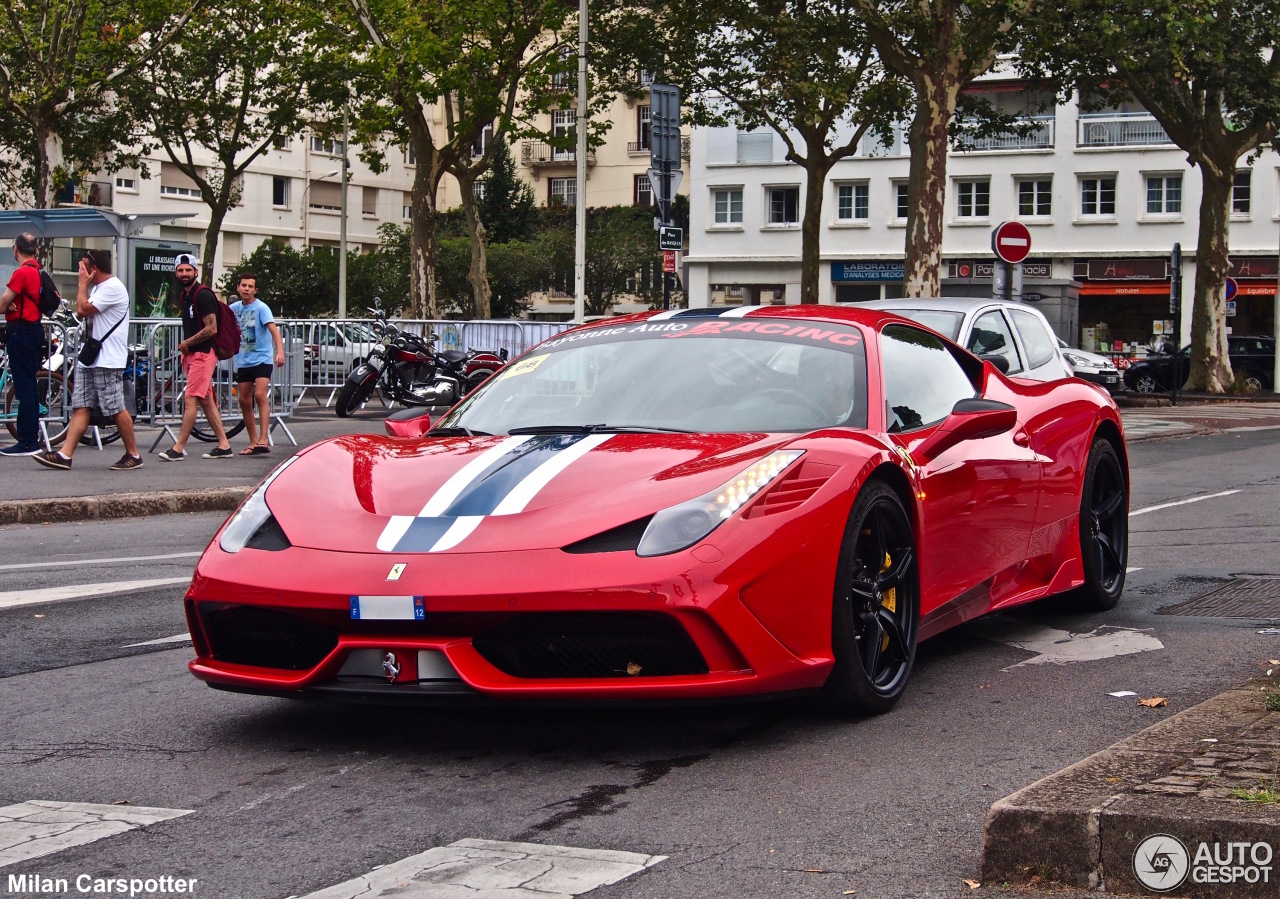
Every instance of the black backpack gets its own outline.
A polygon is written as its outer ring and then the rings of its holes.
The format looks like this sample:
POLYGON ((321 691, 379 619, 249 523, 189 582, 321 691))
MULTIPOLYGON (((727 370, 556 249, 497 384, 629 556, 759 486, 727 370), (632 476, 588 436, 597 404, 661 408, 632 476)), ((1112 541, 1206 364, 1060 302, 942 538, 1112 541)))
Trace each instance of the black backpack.
POLYGON ((62 297, 53 279, 47 271, 41 269, 39 273, 41 286, 40 290, 38 306, 40 312, 43 317, 51 316, 58 311, 62 303, 62 297))

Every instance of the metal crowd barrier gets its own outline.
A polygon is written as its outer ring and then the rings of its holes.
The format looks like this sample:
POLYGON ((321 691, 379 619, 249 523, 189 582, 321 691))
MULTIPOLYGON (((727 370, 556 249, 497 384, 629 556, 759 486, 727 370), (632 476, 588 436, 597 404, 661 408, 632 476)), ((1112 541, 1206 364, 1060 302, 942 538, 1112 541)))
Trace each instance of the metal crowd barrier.
MULTIPOLYGON (((292 401, 296 404, 309 394, 317 405, 330 406, 349 373, 382 340, 376 322, 369 319, 276 319, 282 335, 292 335, 304 348, 300 367, 294 369, 292 401)), ((512 359, 538 343, 573 326, 565 323, 494 320, 418 320, 396 319, 391 321, 395 326, 428 339, 436 350, 506 349, 512 359)))
MULTIPOLYGON (((51 451, 61 440, 70 419, 71 380, 64 376, 74 364, 74 354, 78 346, 77 330, 61 321, 44 320, 45 345, 37 377, 37 393, 40 406, 39 424, 40 438, 46 450, 51 451), (64 364, 63 359, 71 359, 70 365, 64 364)), ((15 437, 18 408, 16 389, 8 363, 8 354, 0 347, 0 421, 6 429, 13 429, 11 436, 15 437)), ((95 427, 93 436, 99 437, 95 427)), ((97 444, 101 448, 100 437, 97 444)))
MULTIPOLYGON (((154 453, 165 436, 176 441, 175 426, 182 422, 186 381, 177 345, 183 340, 181 320, 149 320, 135 323, 143 331, 141 343, 136 347, 137 359, 136 363, 138 420, 161 429, 148 450, 154 453)), ((299 366, 303 343, 282 328, 286 365, 273 368, 270 392, 271 407, 268 442, 274 446, 273 432, 279 427, 294 446, 298 444, 287 423, 292 416, 297 398, 292 376, 299 366)), ((229 359, 218 362, 212 386, 224 427, 231 429, 242 417, 234 379, 234 361, 229 359)), ((213 440, 212 430, 202 409, 197 417, 195 433, 198 439, 213 440)))

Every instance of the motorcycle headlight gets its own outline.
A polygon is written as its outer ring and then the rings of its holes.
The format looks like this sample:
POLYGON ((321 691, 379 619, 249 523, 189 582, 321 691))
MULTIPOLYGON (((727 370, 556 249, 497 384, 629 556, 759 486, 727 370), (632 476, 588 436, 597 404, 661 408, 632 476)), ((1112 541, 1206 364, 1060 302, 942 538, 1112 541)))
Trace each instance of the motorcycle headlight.
POLYGON ((229 553, 237 553, 251 540, 256 532, 271 519, 272 514, 265 500, 265 494, 269 486, 282 472, 300 457, 294 455, 273 471, 250 495, 240 507, 222 532, 219 543, 222 550, 229 553))
POLYGON ((802 450, 782 450, 773 453, 745 469, 720 487, 697 498, 663 510, 654 515, 643 534, 636 551, 639 556, 657 556, 679 551, 705 538, 723 521, 731 516, 803 455, 802 450))

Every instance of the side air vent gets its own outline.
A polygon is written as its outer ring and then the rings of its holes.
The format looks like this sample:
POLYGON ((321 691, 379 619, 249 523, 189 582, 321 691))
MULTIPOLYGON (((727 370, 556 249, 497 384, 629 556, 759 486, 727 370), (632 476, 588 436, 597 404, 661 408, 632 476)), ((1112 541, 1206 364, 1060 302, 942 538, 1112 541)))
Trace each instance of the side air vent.
POLYGON ((576 554, 584 554, 635 551, 652 517, 652 515, 605 531, 563 547, 563 551, 576 554))
POLYGON ((837 466, 809 461, 805 461, 794 471, 789 473, 780 480, 747 510, 744 517, 750 519, 789 511, 796 508, 813 496, 822 485, 838 470, 837 466))
POLYGON ((292 545, 283 531, 277 520, 272 516, 258 528, 250 539, 245 545, 248 548, 270 551, 279 551, 289 549, 292 545))

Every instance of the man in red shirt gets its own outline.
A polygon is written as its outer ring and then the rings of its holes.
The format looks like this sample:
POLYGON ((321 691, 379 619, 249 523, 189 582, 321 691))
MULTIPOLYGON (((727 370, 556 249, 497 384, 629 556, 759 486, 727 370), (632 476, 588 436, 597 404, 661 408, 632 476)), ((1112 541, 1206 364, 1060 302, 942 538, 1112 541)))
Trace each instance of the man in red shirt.
POLYGON ((36 377, 46 345, 39 306, 41 283, 36 240, 33 234, 25 233, 16 237, 13 253, 17 267, 0 298, 0 309, 4 314, 8 334, 6 348, 18 406, 17 423, 17 443, 0 450, 0 457, 31 456, 39 451, 39 421, 40 413, 36 377))

